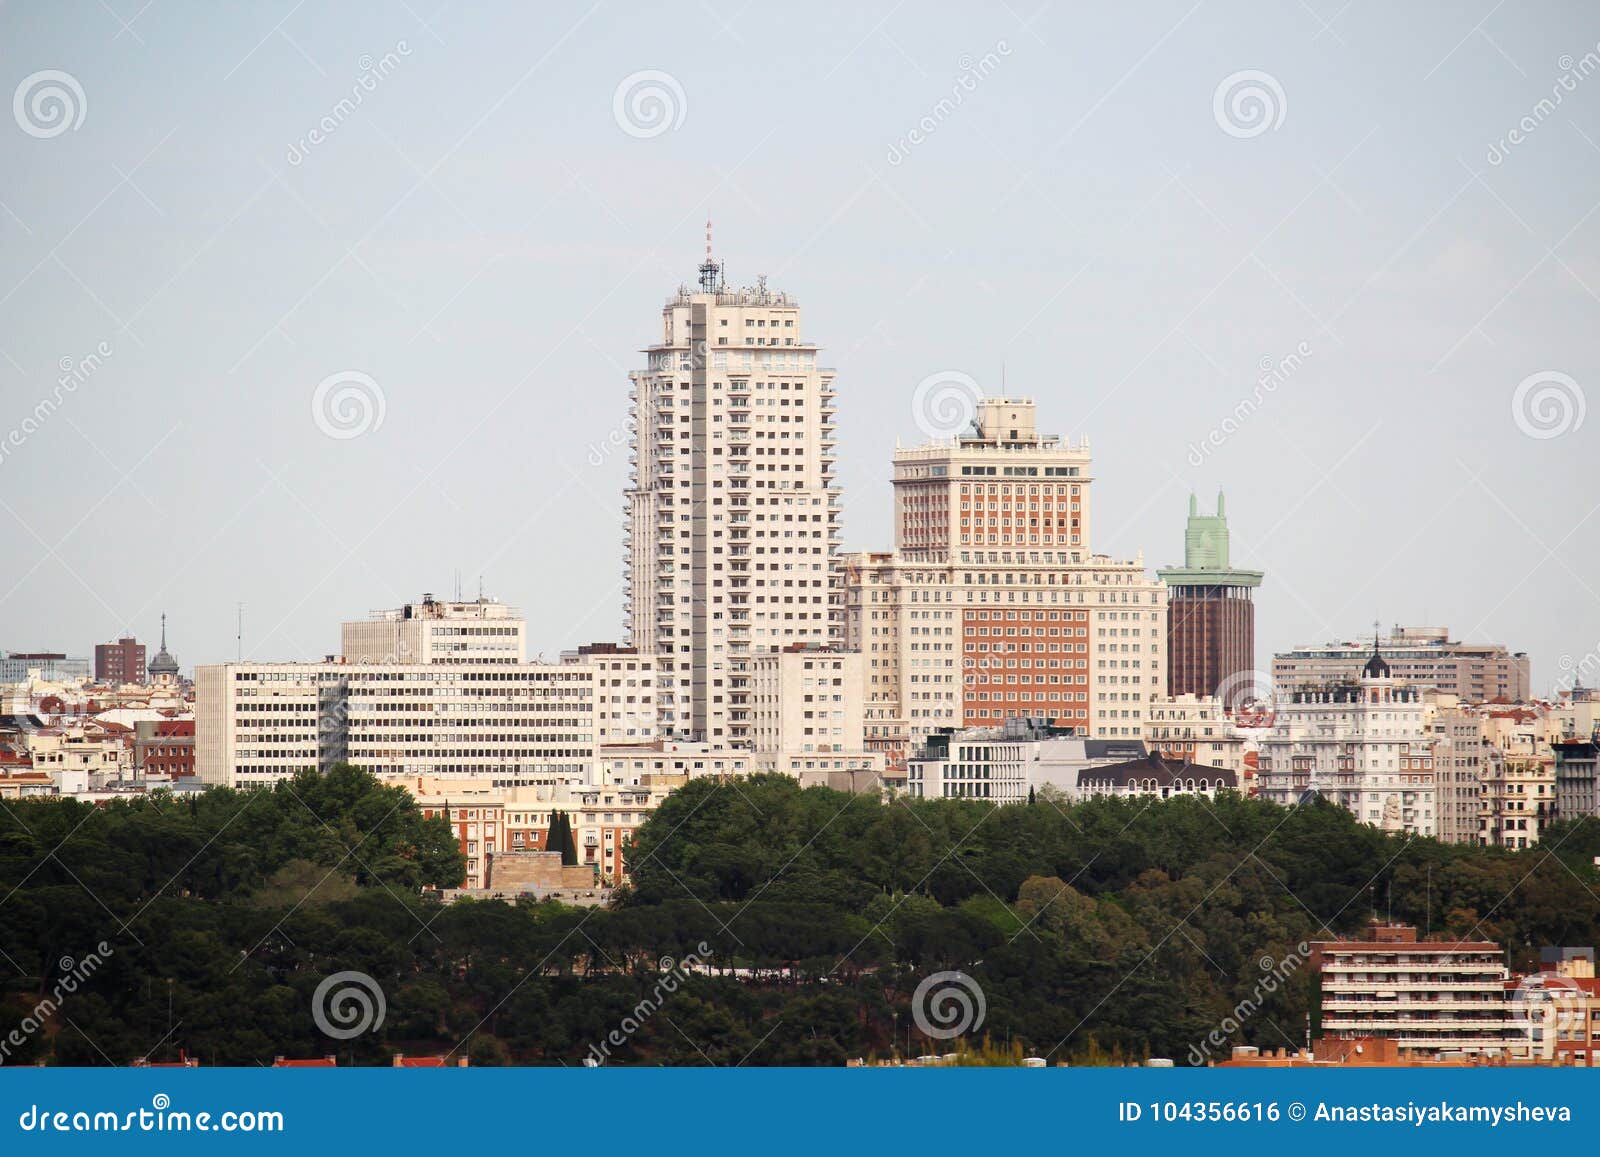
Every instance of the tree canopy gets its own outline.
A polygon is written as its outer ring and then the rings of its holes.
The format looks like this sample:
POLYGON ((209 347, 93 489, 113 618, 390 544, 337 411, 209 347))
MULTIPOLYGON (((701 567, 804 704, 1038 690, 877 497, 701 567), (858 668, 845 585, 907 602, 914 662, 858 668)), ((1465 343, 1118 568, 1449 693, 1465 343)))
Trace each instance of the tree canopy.
POLYGON ((226 1065, 337 1053, 348 1063, 385 1063, 392 1052, 469 1054, 474 1063, 577 1064, 624 1024, 606 1064, 840 1064, 846 1057, 948 1051, 913 1015, 917 985, 937 972, 960 972, 981 990, 986 1014, 964 1047, 1007 1057, 1016 1050, 1087 1064, 1165 1054, 1181 1061, 1220 1024, 1229 1043, 1299 1045, 1312 998, 1309 963, 1263 993, 1263 978, 1306 942, 1354 932, 1377 909, 1445 935, 1499 940, 1522 967, 1544 946, 1600 942, 1599 823, 1555 827, 1543 847, 1515 853, 1384 834, 1326 803, 1287 809, 1226 793, 1214 799, 1098 799, 1070 805, 1048 792, 1028 804, 903 799, 886 804, 773 776, 695 781, 663 802, 627 851, 632 884, 609 910, 472 899, 443 906, 421 890, 457 884, 464 869, 457 842, 442 818, 424 819, 408 793, 344 766, 253 791, 212 790, 193 800, 157 795, 96 808, 65 799, 17 800, 0 809, 0 964, 0 1035, 29 1018, 72 961, 106 941, 110 956, 4 1063, 121 1064, 152 1051, 226 1065), (384 993, 384 1021, 349 1041, 326 1037, 311 1014, 316 986, 339 971, 365 972, 384 993))

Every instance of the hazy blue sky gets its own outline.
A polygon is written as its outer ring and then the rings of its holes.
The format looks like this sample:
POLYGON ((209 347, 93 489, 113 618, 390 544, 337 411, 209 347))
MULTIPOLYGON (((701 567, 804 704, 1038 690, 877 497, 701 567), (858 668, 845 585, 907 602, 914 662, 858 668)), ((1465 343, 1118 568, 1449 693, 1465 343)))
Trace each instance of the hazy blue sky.
POLYGON ((0 94, 16 94, 0 145, 0 648, 84 651, 127 627, 152 640, 163 609, 184 667, 232 656, 236 602, 245 602, 245 653, 256 658, 315 658, 337 647, 337 622, 461 580, 525 608, 544 653, 620 632, 624 452, 609 448, 665 294, 694 274, 708 212, 732 282, 766 274, 805 306, 805 325, 839 372, 846 547, 890 545, 888 462, 896 439, 921 439, 911 400, 919 380, 949 370, 1039 401, 1043 426, 1092 441, 1098 550, 1156 565, 1178 561, 1188 490, 1228 492, 1236 561, 1268 571, 1259 599, 1259 652, 1367 631, 1372 620, 1430 623, 1530 651, 1544 688, 1600 643, 1600 497, 1594 485, 1600 399, 1600 48, 1600 11, 1591 4, 908 4, 266 4, 109 0, 0 7, 0 94), (312 415, 317 384, 349 370, 369 377, 383 397, 382 421, 356 438, 330 438, 312 415), (1196 449, 1257 387, 1261 366, 1304 350, 1300 365, 1213 448, 1196 449), (667 122, 633 121, 617 87, 636 72, 666 73, 667 122), (86 358, 110 350, 75 389, 56 386, 60 364, 86 358))

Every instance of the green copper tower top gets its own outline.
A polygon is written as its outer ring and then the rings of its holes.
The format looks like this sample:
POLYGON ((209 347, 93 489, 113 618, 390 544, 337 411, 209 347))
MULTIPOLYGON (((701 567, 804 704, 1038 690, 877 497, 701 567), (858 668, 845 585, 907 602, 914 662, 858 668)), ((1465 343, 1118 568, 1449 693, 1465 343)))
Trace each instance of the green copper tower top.
POLYGON ((1191 493, 1185 537, 1184 567, 1159 570, 1158 575, 1170 586, 1217 586, 1258 587, 1265 575, 1260 571, 1230 567, 1230 545, 1224 496, 1219 490, 1215 515, 1200 515, 1196 497, 1191 493))

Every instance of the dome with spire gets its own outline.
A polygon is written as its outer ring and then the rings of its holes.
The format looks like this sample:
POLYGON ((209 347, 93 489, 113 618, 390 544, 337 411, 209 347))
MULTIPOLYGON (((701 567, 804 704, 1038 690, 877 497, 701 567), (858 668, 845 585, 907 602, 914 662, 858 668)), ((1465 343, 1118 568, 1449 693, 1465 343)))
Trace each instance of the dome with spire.
POLYGON ((166 634, 166 616, 163 612, 162 617, 161 646, 157 654, 147 665, 147 673, 153 678, 159 678, 165 676, 177 677, 179 673, 178 665, 167 649, 166 634))
POLYGON ((1372 654, 1363 668, 1362 677, 1366 679, 1387 679, 1392 674, 1389 665, 1380 653, 1378 636, 1375 634, 1372 654))

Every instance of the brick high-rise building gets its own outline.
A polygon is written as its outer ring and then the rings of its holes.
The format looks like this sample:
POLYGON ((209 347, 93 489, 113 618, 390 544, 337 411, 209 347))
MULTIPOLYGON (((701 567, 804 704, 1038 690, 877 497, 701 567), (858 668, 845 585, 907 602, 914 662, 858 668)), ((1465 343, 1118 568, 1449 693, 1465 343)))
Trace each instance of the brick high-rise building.
POLYGON ((665 734, 747 749, 753 742, 750 655, 796 644, 838 645, 843 632, 837 552, 840 545, 840 496, 835 477, 834 371, 818 365, 818 347, 804 338, 798 302, 765 286, 730 289, 710 252, 709 247, 695 291, 683 286, 665 303, 659 340, 646 349, 647 368, 632 373, 631 476, 628 497, 627 624, 630 644, 661 660, 657 698, 665 734))
POLYGON ((1251 693, 1253 681, 1247 676, 1254 666, 1254 616, 1253 591, 1263 580, 1263 572, 1232 567, 1224 496, 1219 492, 1215 516, 1201 516, 1192 494, 1185 537, 1184 567, 1164 569, 1156 572, 1169 588, 1167 692, 1174 696, 1221 697, 1229 708, 1251 693))
POLYGON ((1145 573, 1142 560, 1123 561, 1092 553, 1090 542, 1091 463, 1088 446, 1038 432, 1032 400, 988 397, 977 402, 969 431, 894 454, 896 550, 846 555, 846 645, 865 654, 867 746, 902 754, 942 727, 998 726, 1008 719, 1039 718, 1096 738, 1139 738, 1149 699, 1165 693, 1165 586, 1145 573))
POLYGON ((146 680, 146 646, 130 635, 113 642, 96 645, 94 656, 94 677, 96 682, 120 684, 143 684, 146 680))

